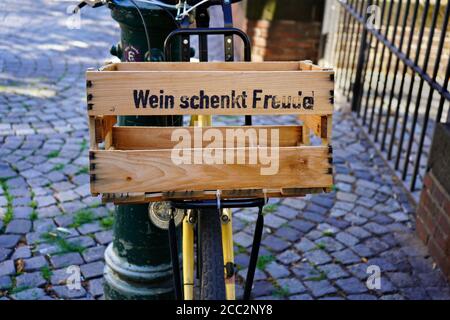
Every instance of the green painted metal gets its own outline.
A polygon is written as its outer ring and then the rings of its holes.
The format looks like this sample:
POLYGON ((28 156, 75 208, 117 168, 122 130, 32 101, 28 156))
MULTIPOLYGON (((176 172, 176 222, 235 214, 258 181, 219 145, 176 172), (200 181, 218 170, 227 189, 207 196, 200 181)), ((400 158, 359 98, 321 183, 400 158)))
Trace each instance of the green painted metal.
MULTIPOLYGON (((114 239, 105 252, 105 259, 106 263, 104 276, 105 299, 121 299, 146 300, 173 299, 174 297, 170 256, 167 231, 159 229, 152 224, 148 215, 148 205, 144 204, 137 205, 116 205, 115 216, 114 239)), ((119 23, 121 30, 121 43, 111 49, 111 53, 117 56, 123 61, 149 61, 147 41, 141 19, 132 3, 128 0, 116 0, 109 6, 113 18, 119 23)), ((139 7, 145 19, 150 38, 151 52, 151 61, 163 61, 163 43, 168 34, 177 27, 167 12, 155 6, 138 2, 139 7)), ((166 126, 182 124, 182 117, 178 116, 169 117, 165 116, 127 116, 118 118, 118 125, 137 126, 166 126)), ((172 52, 177 56, 179 51, 173 48, 172 52)))

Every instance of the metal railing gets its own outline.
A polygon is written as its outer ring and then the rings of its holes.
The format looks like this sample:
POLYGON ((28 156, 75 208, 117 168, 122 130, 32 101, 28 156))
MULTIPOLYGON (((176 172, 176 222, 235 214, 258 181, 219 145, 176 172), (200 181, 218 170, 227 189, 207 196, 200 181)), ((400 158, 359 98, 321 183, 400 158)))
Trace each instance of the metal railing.
POLYGON ((337 87, 351 104, 352 109, 361 125, 383 155, 413 192, 421 189, 423 176, 426 170, 428 151, 436 122, 449 122, 449 111, 450 93, 448 89, 450 72, 450 41, 449 20, 450 6, 449 1, 411 0, 351 0, 339 2, 339 17, 334 52, 334 64, 337 70, 337 87))

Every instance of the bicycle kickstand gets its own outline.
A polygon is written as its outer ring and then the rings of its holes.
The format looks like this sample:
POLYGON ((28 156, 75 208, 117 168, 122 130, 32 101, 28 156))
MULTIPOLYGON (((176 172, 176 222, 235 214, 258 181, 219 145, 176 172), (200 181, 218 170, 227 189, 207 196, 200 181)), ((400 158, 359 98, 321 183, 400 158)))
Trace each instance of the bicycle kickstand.
POLYGON ((256 267, 261 241, 264 224, 263 205, 258 206, 258 210, 259 209, 258 213, 258 217, 256 223, 251 253, 249 264, 244 291, 243 300, 249 300, 250 298, 256 267))

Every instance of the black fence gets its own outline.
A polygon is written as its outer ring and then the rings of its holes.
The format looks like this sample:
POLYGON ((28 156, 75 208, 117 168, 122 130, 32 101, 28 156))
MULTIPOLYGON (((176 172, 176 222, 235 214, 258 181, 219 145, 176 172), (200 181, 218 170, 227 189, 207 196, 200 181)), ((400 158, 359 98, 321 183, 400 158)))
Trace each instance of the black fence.
POLYGON ((337 86, 351 104, 353 112, 377 147, 413 192, 422 188, 422 178, 426 170, 428 152, 436 122, 448 122, 450 95, 448 88, 450 72, 450 43, 449 20, 450 6, 449 1, 392 0, 386 1, 366 0, 339 1, 340 13, 334 58, 334 64, 337 70, 337 86))

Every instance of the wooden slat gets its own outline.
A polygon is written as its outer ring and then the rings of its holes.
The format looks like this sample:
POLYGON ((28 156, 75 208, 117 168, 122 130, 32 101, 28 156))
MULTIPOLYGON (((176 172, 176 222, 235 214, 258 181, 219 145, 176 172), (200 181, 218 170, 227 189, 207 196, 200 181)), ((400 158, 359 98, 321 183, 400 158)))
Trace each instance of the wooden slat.
MULTIPOLYGON (((174 149, 179 143, 178 135, 173 135, 175 129, 177 133, 182 133, 192 138, 190 142, 193 148, 195 144, 194 139, 197 136, 201 137, 206 132, 211 129, 225 137, 229 131, 239 138, 239 141, 244 141, 243 139, 252 135, 257 138, 256 144, 272 147, 271 138, 274 130, 278 130, 279 139, 275 140, 279 147, 297 146, 302 144, 302 130, 301 126, 255 126, 249 127, 230 126, 226 127, 208 127, 198 128, 188 127, 113 127, 112 133, 115 149, 124 150, 174 149)), ((212 141, 202 142, 202 147, 207 147, 212 141)), ((249 146, 249 139, 245 139, 245 143, 240 147, 249 146)))
POLYGON ((300 114, 299 119, 303 121, 305 125, 311 129, 315 135, 321 138, 325 139, 327 138, 328 130, 328 121, 327 116, 311 115, 301 115, 300 114))
MULTIPOLYGON (((300 147, 287 147, 279 149, 279 169, 277 175, 261 175, 261 168, 268 166, 244 164, 215 165, 195 164, 190 165, 182 164, 174 164, 171 159, 172 150, 131 151, 105 150, 91 151, 92 157, 91 162, 96 168, 92 171, 91 192, 96 193, 141 192, 151 192, 197 190, 217 190, 293 188, 323 188, 332 186, 332 177, 330 173, 329 148, 322 146, 300 147)), ((248 161, 248 151, 257 152, 256 148, 240 148, 239 152, 245 152, 248 161)))
POLYGON ((105 145, 106 150, 109 146, 112 146, 112 127, 116 124, 117 120, 117 116, 98 116, 96 117, 95 118, 95 135, 96 143, 101 143, 105 141, 106 147, 105 145))
POLYGON ((317 71, 324 70, 324 69, 318 66, 313 64, 312 61, 304 60, 306 61, 300 61, 300 70, 306 71, 310 70, 317 71))
MULTIPOLYGON (((92 108, 88 111, 89 115, 166 115, 197 114, 249 115, 264 114, 268 115, 283 114, 332 114, 333 106, 330 100, 330 92, 333 88, 333 83, 330 79, 331 71, 313 71, 309 72, 293 71, 238 71, 234 72, 222 71, 149 71, 145 72, 127 71, 87 71, 87 79, 92 82, 92 86, 87 89, 91 97, 92 108), (189 102, 187 109, 180 106, 181 97, 194 98, 193 105, 198 104, 200 90, 210 97, 214 95, 221 97, 225 96, 223 105, 227 107, 226 98, 231 100, 232 90, 239 96, 245 91, 248 95, 246 99, 247 108, 240 107, 236 103, 234 108, 192 108, 189 102), (158 100, 153 102, 157 108, 151 108, 149 102, 145 109, 140 103, 136 108, 135 99, 135 89, 138 96, 141 89, 144 97, 147 90, 159 100, 160 90, 164 90, 165 95, 173 96, 174 100, 173 108, 161 108, 158 100), (304 97, 314 96, 314 104, 312 108, 305 109, 302 104, 302 108, 272 108, 271 98, 265 99, 265 96, 277 96, 279 101, 282 97, 294 97, 296 104, 299 99, 301 103, 304 97), (260 102, 256 99, 253 105, 254 90, 262 90, 260 102), (266 108, 263 101, 267 100, 266 108), (302 94, 298 100, 299 92, 302 94)), ((242 106, 242 99, 238 100, 242 106)))
POLYGON ((196 63, 174 62, 139 62, 127 63, 127 62, 116 64, 116 70, 121 71, 295 71, 300 69, 300 62, 296 61, 281 61, 279 62, 235 62, 231 63, 227 62, 202 62, 196 63))

